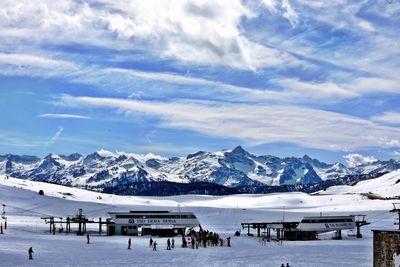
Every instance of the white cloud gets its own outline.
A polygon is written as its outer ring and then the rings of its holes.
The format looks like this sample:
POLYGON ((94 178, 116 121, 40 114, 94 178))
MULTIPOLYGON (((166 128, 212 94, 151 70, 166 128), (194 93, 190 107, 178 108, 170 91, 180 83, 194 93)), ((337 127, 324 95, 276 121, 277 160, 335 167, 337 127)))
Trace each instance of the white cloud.
POLYGON ((63 60, 59 60, 35 55, 28 54, 8 53, 0 53, 0 74, 7 75, 18 75, 41 76, 46 77, 50 76, 61 75, 75 71, 79 69, 75 63, 63 60))
MULTIPOLYGON (((214 1, 208 0, 193 2, 165 0, 161 1, 122 1, 100 0, 93 5, 85 1, 78 1, 66 0, 61 3, 50 0, 35 2, 24 0, 18 2, 6 0, 1 2, 0 23, 0 38, 7 41, 2 45, 11 47, 16 44, 24 44, 28 47, 39 47, 44 43, 50 42, 54 44, 67 44, 73 41, 77 43, 93 45, 122 50, 134 49, 141 50, 162 58, 172 58, 189 64, 224 65, 241 69, 254 69, 282 64, 291 60, 291 56, 280 51, 254 42, 246 38, 242 33, 239 25, 243 18, 251 18, 255 16, 240 0, 226 0, 214 1)), ((289 18, 293 17, 291 9, 286 7, 289 18)))
POLYGON ((355 97, 359 96, 359 94, 349 89, 342 86, 342 85, 331 82, 316 83, 312 82, 306 82, 300 81, 296 79, 283 79, 284 80, 275 81, 282 86, 284 86, 286 90, 291 91, 297 92, 299 97, 324 98, 328 99, 334 97, 348 98, 355 97))
POLYGON ((251 143, 258 144, 277 142, 291 142, 302 146, 330 150, 350 150, 375 147, 393 147, 393 140, 397 140, 400 135, 400 129, 392 127, 382 126, 367 120, 337 113, 314 109, 291 106, 246 104, 234 104, 197 101, 181 101, 172 103, 156 101, 142 101, 110 98, 78 97, 64 95, 58 100, 58 104, 73 107, 88 107, 109 108, 121 111, 128 116, 149 116, 158 118, 160 127, 180 129, 187 129, 209 135, 225 138, 237 138, 251 143))
POLYGON ((64 129, 63 127, 59 127, 58 131, 56 132, 48 142, 48 145, 54 144, 59 138, 61 135, 64 129))
POLYGON ((297 13, 292 7, 289 2, 289 0, 282 0, 282 8, 286 11, 283 13, 283 17, 287 18, 294 29, 296 26, 299 22, 299 17, 297 13))
POLYGON ((372 32, 376 30, 375 29, 373 25, 369 22, 364 20, 360 20, 357 24, 360 28, 364 29, 364 30, 372 32))
POLYGON ((359 154, 354 153, 350 153, 350 154, 344 156, 349 167, 355 167, 360 166, 366 164, 372 163, 377 161, 377 159, 375 157, 371 156, 363 156, 359 154))
POLYGON ((46 114, 42 114, 38 115, 38 117, 45 118, 51 118, 74 119, 90 119, 90 117, 86 116, 79 115, 73 114, 56 114, 48 113, 46 114))
POLYGON ((282 16, 287 19, 293 28, 295 28, 299 22, 299 17, 297 13, 290 3, 289 0, 261 0, 261 2, 268 10, 270 12, 275 15, 278 14, 282 16))
POLYGON ((375 116, 371 118, 374 121, 379 122, 384 124, 393 125, 400 125, 400 113, 398 112, 385 112, 384 114, 375 116))

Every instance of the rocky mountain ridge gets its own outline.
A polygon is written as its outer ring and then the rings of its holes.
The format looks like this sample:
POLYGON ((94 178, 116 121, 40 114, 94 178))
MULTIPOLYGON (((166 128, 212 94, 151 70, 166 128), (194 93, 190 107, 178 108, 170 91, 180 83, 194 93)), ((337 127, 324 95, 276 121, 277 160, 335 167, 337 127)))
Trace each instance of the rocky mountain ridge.
POLYGON ((266 186, 284 186, 309 185, 316 184, 348 175, 362 175, 386 173, 400 168, 400 162, 395 160, 383 161, 377 161, 352 168, 347 167, 340 163, 328 164, 312 158, 306 155, 300 158, 292 157, 281 158, 269 155, 254 156, 239 146, 231 150, 208 152, 201 151, 184 157, 178 157, 166 158, 152 154, 144 155, 118 152, 114 153, 103 150, 85 156, 78 154, 64 155, 50 154, 42 159, 34 156, 6 155, 0 156, 0 173, 23 179, 50 182, 69 186, 99 188, 100 189, 116 187, 122 188, 136 183, 157 182, 190 183, 202 182, 222 185, 228 187, 250 187, 254 188, 266 186))

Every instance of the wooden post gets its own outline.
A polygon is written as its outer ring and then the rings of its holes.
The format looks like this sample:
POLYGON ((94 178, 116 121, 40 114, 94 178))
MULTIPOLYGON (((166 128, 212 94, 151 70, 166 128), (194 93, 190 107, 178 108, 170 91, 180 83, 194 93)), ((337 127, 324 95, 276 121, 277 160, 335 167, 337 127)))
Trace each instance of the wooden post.
POLYGON ((261 227, 258 223, 257 225, 257 237, 260 237, 260 227, 261 227))
POLYGON ((248 224, 248 235, 250 235, 250 224, 248 224))
POLYGON ((70 219, 71 218, 67 217, 66 228, 66 232, 69 233, 70 233, 71 229, 70 228, 70 219))
POLYGON ((99 234, 102 234, 102 219, 100 216, 99 221, 99 234))

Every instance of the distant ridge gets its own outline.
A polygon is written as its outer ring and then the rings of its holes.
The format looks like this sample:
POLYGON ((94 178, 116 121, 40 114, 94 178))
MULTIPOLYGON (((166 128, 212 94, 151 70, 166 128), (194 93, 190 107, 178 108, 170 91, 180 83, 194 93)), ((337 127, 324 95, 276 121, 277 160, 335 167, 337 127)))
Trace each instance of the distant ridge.
POLYGON ((23 156, 8 154, 0 157, 0 173, 9 175, 18 178, 49 182, 76 187, 94 188, 100 191, 104 190, 121 194, 128 192, 138 194, 142 192, 149 194, 164 195, 160 189, 162 184, 168 194, 178 194, 192 191, 207 193, 207 187, 211 194, 230 194, 235 192, 258 193, 264 193, 282 190, 295 191, 306 191, 312 188, 324 188, 337 184, 347 184, 353 181, 373 178, 385 173, 400 169, 400 162, 395 160, 383 161, 377 161, 351 168, 347 167, 340 163, 328 164, 312 158, 305 154, 302 158, 291 157, 281 158, 270 155, 254 156, 240 146, 233 149, 214 152, 199 151, 184 157, 165 158, 152 154, 144 155, 120 152, 116 153, 101 150, 85 156, 76 153, 67 156, 54 154, 50 154, 41 159, 34 156, 23 156))

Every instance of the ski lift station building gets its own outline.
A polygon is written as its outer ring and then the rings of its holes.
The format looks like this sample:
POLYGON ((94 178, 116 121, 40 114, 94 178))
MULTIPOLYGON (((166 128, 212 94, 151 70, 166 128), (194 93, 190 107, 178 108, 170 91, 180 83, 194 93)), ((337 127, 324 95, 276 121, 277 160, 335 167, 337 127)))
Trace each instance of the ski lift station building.
POLYGON ((193 228, 199 226, 199 222, 193 212, 181 212, 159 211, 131 211, 127 212, 109 212, 110 218, 107 224, 107 235, 130 235, 135 236, 148 235, 171 236, 179 234, 184 234, 187 228, 193 228))

